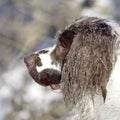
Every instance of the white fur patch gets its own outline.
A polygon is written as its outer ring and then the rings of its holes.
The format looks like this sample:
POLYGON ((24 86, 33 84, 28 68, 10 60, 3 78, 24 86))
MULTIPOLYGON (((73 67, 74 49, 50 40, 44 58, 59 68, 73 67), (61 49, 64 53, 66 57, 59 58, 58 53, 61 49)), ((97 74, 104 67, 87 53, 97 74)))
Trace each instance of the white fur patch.
POLYGON ((119 101, 120 99, 120 56, 118 56, 115 66, 113 70, 109 81, 107 87, 108 94, 109 98, 111 95, 114 96, 113 99, 116 95, 117 96, 119 97, 119 101))
POLYGON ((107 94, 105 103, 100 107, 99 114, 100 117, 99 120, 120 120, 120 56, 118 56, 117 61, 118 62, 116 62, 110 77, 109 81, 107 85, 107 94))
POLYGON ((56 46, 56 45, 53 46, 49 48, 43 50, 48 50, 48 52, 46 53, 41 53, 40 52, 39 57, 41 60, 42 66, 36 66, 36 70, 39 72, 41 72, 43 70, 48 69, 52 69, 60 71, 60 65, 58 64, 59 65, 52 64, 52 60, 50 55, 52 51, 53 51, 56 46))

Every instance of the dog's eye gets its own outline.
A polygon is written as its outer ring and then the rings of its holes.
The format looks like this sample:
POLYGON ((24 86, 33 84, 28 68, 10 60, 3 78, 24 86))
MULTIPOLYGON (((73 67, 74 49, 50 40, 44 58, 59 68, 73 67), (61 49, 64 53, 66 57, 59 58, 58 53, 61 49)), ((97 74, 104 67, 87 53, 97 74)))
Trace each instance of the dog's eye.
POLYGON ((35 64, 38 66, 42 66, 41 60, 38 56, 35 61, 35 64))
POLYGON ((38 54, 44 54, 50 51, 46 50, 42 50, 38 52, 40 53, 38 54))

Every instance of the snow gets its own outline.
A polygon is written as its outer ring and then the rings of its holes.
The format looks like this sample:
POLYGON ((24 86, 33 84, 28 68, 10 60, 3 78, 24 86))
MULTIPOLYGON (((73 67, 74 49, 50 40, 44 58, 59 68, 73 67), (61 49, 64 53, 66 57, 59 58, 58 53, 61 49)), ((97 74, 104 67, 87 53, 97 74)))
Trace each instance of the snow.
POLYGON ((10 102, 13 101, 14 101, 16 105, 20 105, 24 106, 22 110, 16 111, 17 115, 16 117, 21 118, 21 120, 23 115, 25 117, 22 119, 27 119, 31 116, 30 115, 29 111, 36 111, 41 115, 45 112, 47 112, 50 108, 51 103, 62 98, 62 94, 59 92, 54 91, 48 88, 43 87, 34 82, 30 76, 29 76, 26 68, 25 65, 20 62, 17 66, 11 69, 11 66, 10 69, 8 71, 1 75, 1 79, 0 94, 0 120, 5 120, 6 115, 12 112, 13 111, 15 106, 10 102), (25 104, 23 105, 24 104, 22 103, 27 103, 25 104), (28 74, 28 77, 25 76, 27 76, 28 74))

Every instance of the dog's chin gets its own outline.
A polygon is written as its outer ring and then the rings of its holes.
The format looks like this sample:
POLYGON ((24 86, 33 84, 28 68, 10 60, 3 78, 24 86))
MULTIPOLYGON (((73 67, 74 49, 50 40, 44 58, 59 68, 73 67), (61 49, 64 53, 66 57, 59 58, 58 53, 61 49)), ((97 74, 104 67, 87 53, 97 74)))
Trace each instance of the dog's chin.
POLYGON ((57 70, 51 69, 45 69, 40 72, 39 71, 38 73, 36 69, 28 69, 31 76, 34 80, 36 82, 40 85, 45 86, 45 87, 50 86, 53 90, 60 89, 60 84, 61 76, 61 72, 57 70))

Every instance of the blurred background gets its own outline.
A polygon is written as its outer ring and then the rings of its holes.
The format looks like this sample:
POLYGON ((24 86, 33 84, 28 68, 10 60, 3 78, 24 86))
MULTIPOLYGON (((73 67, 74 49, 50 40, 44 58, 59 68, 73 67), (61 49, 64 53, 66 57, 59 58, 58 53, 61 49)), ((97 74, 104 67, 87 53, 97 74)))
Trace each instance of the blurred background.
POLYGON ((110 19, 113 19, 119 23, 120 23, 120 0, 0 0, 0 120, 63 120, 63 118, 68 112, 65 106, 62 94, 60 91, 53 91, 49 88, 45 88, 35 83, 29 75, 23 61, 24 56, 29 54, 39 49, 42 49, 52 45, 55 43, 55 34, 65 26, 75 19, 84 16, 98 16, 110 19))

